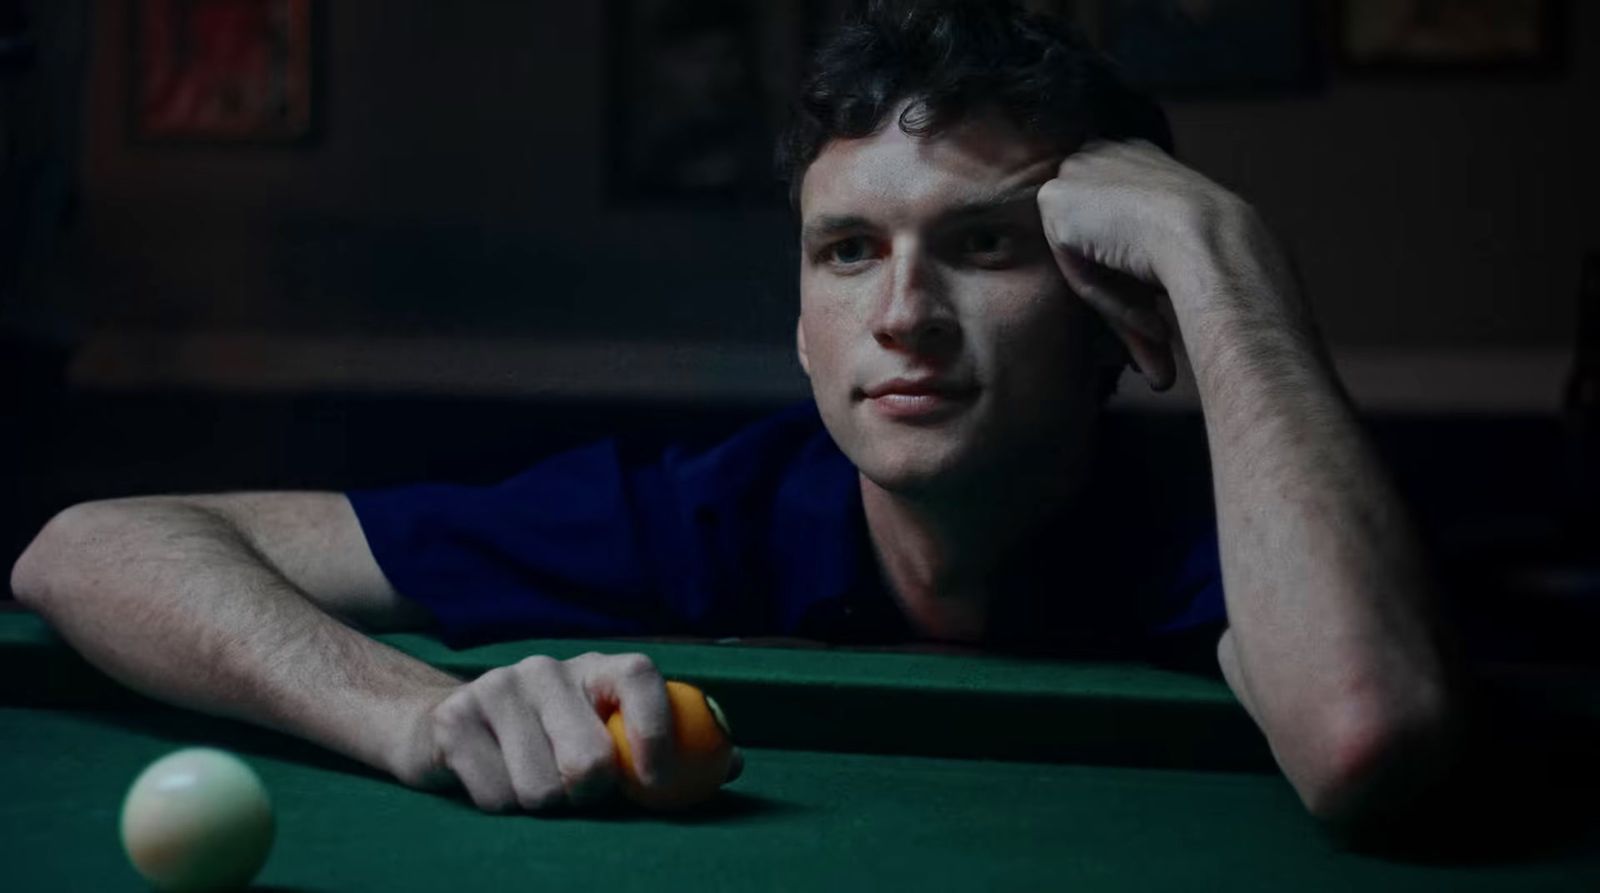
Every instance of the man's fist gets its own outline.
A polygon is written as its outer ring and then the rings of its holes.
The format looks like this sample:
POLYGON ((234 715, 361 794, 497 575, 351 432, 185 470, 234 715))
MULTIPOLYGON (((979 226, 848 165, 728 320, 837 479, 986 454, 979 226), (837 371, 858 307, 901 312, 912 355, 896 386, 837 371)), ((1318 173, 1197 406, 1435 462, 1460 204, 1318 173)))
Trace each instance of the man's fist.
POLYGON ((618 783, 617 753, 602 718, 619 709, 626 711, 628 743, 635 770, 645 786, 667 785, 676 770, 670 710, 664 680, 649 658, 641 654, 604 655, 590 652, 565 661, 537 655, 510 666, 495 669, 422 705, 412 723, 396 776, 409 785, 430 790, 458 786, 485 812, 540 811, 559 805, 592 803, 608 796, 618 783))
POLYGON ((1175 363, 1171 346, 1176 335, 1163 312, 1169 307, 1185 336, 1194 320, 1223 303, 1252 304, 1252 314, 1287 319, 1295 308, 1279 305, 1296 291, 1284 256, 1251 207, 1242 199, 1148 143, 1092 142, 1066 158, 1037 194, 1043 228, 1056 262, 1071 289, 1106 318, 1153 386, 1161 390, 1175 379, 1175 363))

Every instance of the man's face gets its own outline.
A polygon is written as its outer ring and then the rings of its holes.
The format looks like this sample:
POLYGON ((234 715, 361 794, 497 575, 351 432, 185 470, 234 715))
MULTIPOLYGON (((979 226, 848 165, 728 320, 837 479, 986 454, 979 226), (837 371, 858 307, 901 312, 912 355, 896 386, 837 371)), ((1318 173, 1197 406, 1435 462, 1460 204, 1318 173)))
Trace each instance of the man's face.
POLYGON ((1045 241, 1035 197, 1039 186, 1053 177, 1063 152, 1028 140, 998 116, 974 117, 932 139, 906 135, 891 116, 888 125, 869 138, 830 142, 806 172, 800 190, 802 234, 799 351, 824 422, 839 446, 868 479, 887 490, 914 493, 981 485, 998 477, 1047 473, 1078 452, 1097 404, 1088 308, 1068 291, 1045 241))

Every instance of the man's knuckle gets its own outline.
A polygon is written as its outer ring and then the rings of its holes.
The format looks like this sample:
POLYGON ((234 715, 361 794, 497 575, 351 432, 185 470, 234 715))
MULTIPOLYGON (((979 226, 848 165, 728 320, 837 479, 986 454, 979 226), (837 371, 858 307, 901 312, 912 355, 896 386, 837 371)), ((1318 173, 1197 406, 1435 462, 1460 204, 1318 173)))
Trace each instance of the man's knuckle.
POLYGON ((588 651, 558 662, 565 672, 582 676, 592 673, 595 666, 604 660, 604 655, 595 651, 588 651))
POLYGON ((633 679, 650 679, 657 678, 660 674, 652 659, 641 653, 618 654, 614 659, 613 670, 619 677, 633 679))
POLYGON ((1172 199, 1178 203, 1182 214, 1194 225, 1210 230, 1247 211, 1248 207, 1242 200, 1225 191, 1210 189, 1190 189, 1181 191, 1171 190, 1172 199))
POLYGON ((512 690, 516 684, 514 674, 505 667, 499 667, 490 670, 481 675, 476 681, 475 688, 478 695, 493 698, 502 696, 512 690))
POLYGON ((548 655, 533 655, 523 659, 516 664, 516 671, 519 676, 526 677, 543 678, 561 673, 561 663, 548 655))

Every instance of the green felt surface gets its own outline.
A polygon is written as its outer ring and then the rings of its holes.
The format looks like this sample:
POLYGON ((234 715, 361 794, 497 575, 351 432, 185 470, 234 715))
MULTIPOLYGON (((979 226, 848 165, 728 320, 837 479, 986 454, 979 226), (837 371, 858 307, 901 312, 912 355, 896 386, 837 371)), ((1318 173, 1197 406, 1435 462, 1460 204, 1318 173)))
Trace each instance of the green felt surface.
MULTIPOLYGON (((1076 766, 751 749, 746 774, 706 813, 678 821, 634 814, 549 819, 482 815, 455 801, 411 791, 347 768, 263 755, 243 749, 272 792, 279 820, 279 840, 257 885, 287 890, 551 890, 818 889, 1303 890, 1588 890, 1600 885, 1600 868, 1573 858, 1449 867, 1395 863, 1341 851, 1305 817, 1285 783, 1268 775, 1076 766)), ((0 708, 0 779, 8 795, 0 803, 0 858, 7 890, 135 890, 141 886, 118 850, 114 823, 124 790, 145 762, 194 739, 109 714, 0 708)))
MULTIPOLYGON (((669 819, 629 812, 548 818, 484 816, 460 800, 414 792, 353 764, 281 736, 157 706, 123 691, 84 663, 31 614, 0 615, 0 890, 139 889, 116 844, 116 815, 127 786, 145 764, 169 750, 200 743, 239 751, 261 772, 278 805, 281 835, 259 884, 281 890, 727 889, 1416 890, 1600 890, 1600 834, 1586 813, 1594 800, 1573 791, 1596 782, 1590 739, 1526 728, 1543 747, 1488 762, 1495 772, 1546 765, 1545 783, 1566 791, 1565 806, 1547 808, 1543 794, 1479 798, 1464 820, 1480 831, 1435 861, 1383 859, 1342 849, 1310 819, 1271 765, 1259 735, 1220 683, 1135 665, 649 642, 531 641, 454 652, 422 636, 387 637, 391 644, 464 677, 535 654, 569 657, 589 650, 645 652, 668 676, 698 682, 721 701, 747 754, 747 773, 705 811, 669 819)), ((1559 674, 1533 687, 1563 704, 1563 715, 1594 717, 1594 678, 1559 674)))

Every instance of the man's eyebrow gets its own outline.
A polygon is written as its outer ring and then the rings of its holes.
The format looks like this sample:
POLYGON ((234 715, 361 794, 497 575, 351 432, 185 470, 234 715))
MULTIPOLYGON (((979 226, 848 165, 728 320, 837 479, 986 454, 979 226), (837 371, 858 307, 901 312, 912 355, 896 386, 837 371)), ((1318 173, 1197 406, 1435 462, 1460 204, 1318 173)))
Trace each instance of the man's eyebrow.
POLYGON ((1042 183, 1025 183, 997 191, 990 195, 959 203, 945 210, 940 216, 947 218, 962 218, 982 216, 1008 211, 1024 203, 1033 205, 1042 183))
POLYGON ((869 228, 872 224, 864 217, 852 214, 840 215, 828 215, 824 214, 803 226, 802 237, 805 241, 814 241, 845 232, 854 232, 869 228))
MULTIPOLYGON (((1029 182, 997 190, 991 194, 955 204, 941 211, 939 217, 945 219, 955 219, 976 217, 1007 212, 1022 204, 1034 205, 1041 183, 1029 182)), ((825 214, 802 226, 802 240, 808 242, 818 241, 837 234, 858 232, 872 227, 872 222, 859 214, 825 214)))

